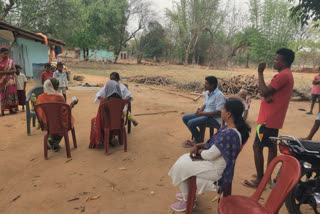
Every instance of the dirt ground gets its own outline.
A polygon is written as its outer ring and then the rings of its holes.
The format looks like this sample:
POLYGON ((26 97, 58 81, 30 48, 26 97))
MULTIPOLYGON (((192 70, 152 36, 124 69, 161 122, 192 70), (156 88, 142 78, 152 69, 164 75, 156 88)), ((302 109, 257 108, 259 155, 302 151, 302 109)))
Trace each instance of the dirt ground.
MULTIPOLYGON (((174 113, 135 117, 140 123, 138 127, 133 127, 132 133, 128 135, 128 152, 124 152, 122 146, 117 146, 110 149, 111 154, 106 157, 102 149, 88 149, 90 129, 90 121, 96 114, 98 106, 93 102, 97 88, 71 88, 68 92, 68 101, 73 96, 79 97, 79 104, 73 109, 73 114, 76 119, 75 127, 78 145, 78 149, 71 149, 72 160, 67 161, 64 144, 62 140, 62 150, 57 153, 49 152, 49 160, 43 160, 43 132, 32 127, 32 136, 26 136, 26 115, 21 112, 16 115, 0 117, 0 213, 22 213, 26 214, 43 213, 81 213, 81 209, 85 209, 84 213, 103 214, 122 214, 126 213, 137 214, 158 214, 173 213, 169 206, 175 201, 175 194, 179 189, 172 186, 171 180, 167 174, 170 168, 180 155, 189 151, 181 147, 181 142, 191 137, 190 133, 184 125, 181 118, 184 113, 194 112, 202 103, 204 99, 194 102, 187 98, 152 89, 143 85, 129 83, 129 88, 135 99, 132 106, 133 114, 150 113, 165 111, 178 111, 174 113), (96 200, 87 200, 91 197, 96 200)), ((241 181, 250 177, 254 172, 252 145, 260 101, 254 99, 249 115, 249 123, 252 127, 251 137, 238 158, 235 170, 235 175, 233 183, 233 194, 250 196, 255 190, 241 186, 241 181)), ((309 103, 301 102, 291 102, 284 127, 280 133, 302 137, 307 135, 313 124, 316 115, 306 115, 300 108, 309 109, 309 103)), ((209 214, 217 213, 217 201, 212 200, 218 195, 214 192, 210 192, 199 196, 197 206, 193 213, 209 214)), ((107 80, 103 77, 86 75, 86 81, 90 82, 103 83, 107 80)), ((266 201, 269 189, 264 192, 261 202, 266 201)), ((286 208, 282 207, 280 214, 287 213, 286 208)), ((312 213, 310 209, 306 208, 303 213, 312 213)), ((313 140, 320 140, 318 133, 313 140)), ((191 94, 183 94, 192 98, 191 94)))

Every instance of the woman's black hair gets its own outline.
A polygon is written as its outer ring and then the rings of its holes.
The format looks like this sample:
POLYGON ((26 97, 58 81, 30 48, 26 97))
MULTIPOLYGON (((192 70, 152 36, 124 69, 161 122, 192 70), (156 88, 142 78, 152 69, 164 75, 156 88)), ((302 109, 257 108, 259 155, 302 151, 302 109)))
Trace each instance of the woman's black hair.
POLYGON ((230 112, 234 120, 235 126, 236 124, 236 129, 240 132, 242 139, 242 143, 244 143, 248 140, 249 136, 250 131, 251 133, 251 128, 244 120, 242 114, 243 116, 244 107, 243 103, 239 100, 238 99, 230 98, 231 99, 227 99, 227 100, 224 107, 227 112, 230 112))
POLYGON ((110 75, 110 79, 111 77, 111 76, 115 76, 115 78, 119 81, 120 80, 120 76, 118 72, 112 72, 110 75))
POLYGON ((3 52, 9 51, 8 47, 4 46, 3 45, 0 49, 0 53, 5 53, 3 52))

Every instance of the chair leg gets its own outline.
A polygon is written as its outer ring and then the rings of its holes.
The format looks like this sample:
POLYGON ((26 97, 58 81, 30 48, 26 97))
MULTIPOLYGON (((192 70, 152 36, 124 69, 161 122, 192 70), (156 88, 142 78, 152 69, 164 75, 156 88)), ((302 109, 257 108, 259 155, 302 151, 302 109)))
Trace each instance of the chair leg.
POLYGON ((30 124, 31 126, 30 122, 31 124, 31 118, 27 117, 27 135, 30 136, 31 136, 31 129, 30 124))
POLYGON ((76 139, 75 128, 73 127, 71 131, 72 132, 72 136, 73 140, 74 148, 77 148, 77 143, 76 139))
POLYGON ((196 181, 196 176, 192 176, 189 180, 189 191, 188 195, 187 204, 186 214, 191 214, 192 212, 192 211, 194 204, 195 197, 197 188, 196 181))
POLYGON ((118 136, 119 138, 119 144, 122 145, 123 145, 124 142, 123 137, 123 132, 121 129, 120 132, 118 136))
POLYGON ((48 138, 48 132, 45 132, 44 137, 44 156, 45 160, 48 160, 48 144, 47 146, 48 138))
POLYGON ((108 155, 109 155, 109 131, 110 130, 106 129, 104 131, 104 142, 105 154, 108 155))
POLYGON ((232 183, 230 183, 225 189, 223 193, 223 197, 227 197, 227 196, 231 195, 232 191, 232 183))
POLYGON ((36 117, 32 117, 32 122, 34 128, 36 125, 36 117))
POLYGON ((201 140, 200 138, 201 142, 204 142, 205 132, 206 127, 202 126, 198 127, 200 128, 200 136, 201 140))
POLYGON ((210 139, 214 134, 214 128, 212 127, 210 127, 210 139))
POLYGON ((66 132, 65 135, 64 134, 66 148, 67 158, 71 158, 71 154, 70 147, 69 139, 68 132, 66 132))
POLYGON ((128 134, 132 133, 131 132, 131 123, 132 125, 131 121, 128 121, 128 134))

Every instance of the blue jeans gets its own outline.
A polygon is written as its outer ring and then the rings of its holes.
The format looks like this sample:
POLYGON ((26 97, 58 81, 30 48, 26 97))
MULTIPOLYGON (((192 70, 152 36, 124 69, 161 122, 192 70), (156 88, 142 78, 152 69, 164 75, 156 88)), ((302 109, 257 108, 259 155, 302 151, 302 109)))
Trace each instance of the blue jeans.
POLYGON ((183 121, 187 127, 188 127, 192 134, 192 135, 196 141, 196 142, 200 142, 200 132, 197 127, 202 125, 206 123, 207 121, 208 125, 218 125, 219 123, 213 118, 206 116, 204 116, 196 117, 194 113, 191 114, 187 114, 183 116, 183 121))

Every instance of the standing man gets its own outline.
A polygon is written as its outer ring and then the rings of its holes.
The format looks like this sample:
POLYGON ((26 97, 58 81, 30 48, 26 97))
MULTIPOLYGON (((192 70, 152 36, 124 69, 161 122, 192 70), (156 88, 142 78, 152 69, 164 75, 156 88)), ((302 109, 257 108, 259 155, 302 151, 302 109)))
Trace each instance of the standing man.
POLYGON ((266 63, 260 63, 258 68, 259 86, 260 93, 263 98, 261 102, 259 114, 257 122, 258 124, 256 136, 253 147, 254 153, 254 157, 257 174, 252 176, 256 178, 252 180, 245 180, 243 184, 249 187, 256 188, 259 184, 264 174, 264 162, 263 151, 264 147, 268 147, 269 151, 268 158, 268 165, 277 155, 277 145, 272 142, 268 137, 277 137, 280 129, 282 128, 285 118, 294 84, 293 76, 290 68, 295 58, 295 53, 291 50, 283 48, 277 51, 276 57, 273 63, 273 67, 280 73, 273 77, 271 83, 267 86, 265 82, 263 73, 266 67, 266 63))
MULTIPOLYGON (((318 101, 319 103, 319 113, 320 111, 320 73, 319 74, 315 76, 312 83, 313 85, 312 92, 311 90, 312 97, 312 101, 310 111, 305 114, 311 114, 313 113, 313 109, 316 101, 318 101)), ((320 67, 319 70, 320 71, 320 67)))
POLYGON ((194 113, 188 114, 183 116, 183 121, 190 131, 194 139, 194 141, 187 140, 183 143, 183 147, 187 148, 192 146, 196 143, 201 143, 200 132, 197 127, 203 125, 207 123, 211 125, 216 125, 221 124, 221 112, 224 106, 225 102, 225 98, 222 92, 218 88, 218 81, 216 77, 212 76, 205 77, 205 88, 206 92, 205 99, 203 106, 194 113))
POLYGON ((63 70, 63 64, 62 62, 58 62, 57 65, 57 71, 54 72, 53 77, 59 81, 59 92, 61 92, 66 100, 66 92, 68 89, 68 82, 67 75, 63 70))

